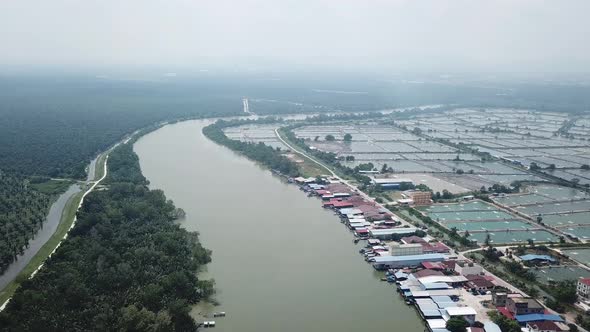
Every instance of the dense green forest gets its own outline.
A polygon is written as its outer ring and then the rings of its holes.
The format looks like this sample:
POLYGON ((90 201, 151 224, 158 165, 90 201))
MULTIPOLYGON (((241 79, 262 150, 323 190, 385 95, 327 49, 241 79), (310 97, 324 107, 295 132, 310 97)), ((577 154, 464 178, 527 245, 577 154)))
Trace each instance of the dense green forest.
POLYGON ((423 77, 419 79, 393 79, 385 77, 379 78, 366 76, 334 75, 317 78, 297 78, 292 76, 286 79, 275 81, 264 89, 259 89, 256 84, 249 85, 250 109, 257 114, 266 114, 333 111, 369 111, 426 105, 452 104, 458 107, 508 107, 563 112, 582 112, 590 108, 590 87, 585 85, 550 83, 539 83, 528 81, 505 80, 491 81, 485 78, 473 77, 457 78, 453 80, 442 80, 435 77, 423 77))
POLYGON ((33 237, 44 221, 50 204, 50 196, 35 189, 26 178, 5 173, 0 170, 0 274, 6 269, 28 245, 29 240, 33 237))
POLYGON ((228 138, 223 131, 224 128, 255 123, 273 123, 279 121, 275 118, 263 118, 256 120, 233 120, 231 121, 219 120, 215 123, 203 128, 203 132, 205 136, 219 144, 223 145, 246 156, 247 157, 283 174, 296 177, 299 173, 297 165, 285 156, 278 150, 271 147, 261 142, 257 143, 245 142, 228 138))
POLYGON ((109 157, 109 173, 107 190, 100 190, 88 195, 78 215, 78 221, 67 238, 34 278, 24 281, 0 316, 0 330, 12 331, 195 331, 197 326, 189 314, 191 305, 212 294, 213 286, 211 281, 198 280, 196 274, 202 265, 210 261, 210 252, 199 245, 198 234, 186 231, 174 223, 175 207, 160 190, 148 190, 146 179, 141 175, 137 157, 130 143, 116 148, 109 157))
POLYGON ((0 170, 31 175, 45 175, 53 177, 84 178, 86 165, 98 153, 106 149, 127 134, 141 128, 164 120, 195 117, 204 117, 236 114, 242 111, 241 96, 226 94, 220 89, 208 88, 202 84, 170 84, 151 82, 108 81, 92 78, 65 77, 0 78, 0 155, 0 170))

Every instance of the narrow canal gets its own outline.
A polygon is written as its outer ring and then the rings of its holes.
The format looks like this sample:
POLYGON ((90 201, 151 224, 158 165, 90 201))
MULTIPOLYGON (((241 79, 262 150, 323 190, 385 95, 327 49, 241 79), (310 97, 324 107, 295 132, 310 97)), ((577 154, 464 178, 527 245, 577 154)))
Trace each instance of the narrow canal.
MULTIPOLYGON (((23 250, 23 254, 17 256, 17 260, 10 265, 7 269, 0 277, 0 290, 4 289, 12 281, 24 270, 27 265, 57 230, 65 208, 69 200, 83 189, 79 184, 74 183, 63 193, 59 195, 51 205, 42 227, 29 242, 29 246, 23 250)), ((87 181, 92 181, 96 173, 96 167, 98 156, 89 163, 87 181)))
MULTIPOLYGON (((413 308, 405 305, 392 286, 379 280, 381 276, 366 263, 358 253, 360 247, 352 243, 353 237, 332 213, 321 208, 320 202, 307 196, 293 185, 288 185, 251 161, 206 139, 201 131, 207 121, 190 121, 166 126, 141 138, 135 146, 144 174, 151 183, 151 187, 164 190, 167 196, 188 213, 182 224, 186 229, 199 231, 204 245, 213 251, 213 262, 208 265, 207 276, 215 278, 220 306, 212 310, 228 312, 226 318, 216 318, 217 331, 259 332, 264 331, 323 331, 424 331, 423 325, 413 308)), ((195 315, 210 308, 201 306, 193 311, 195 315)))
POLYGON ((61 194, 51 206, 41 229, 36 233, 34 238, 29 241, 29 245, 24 251, 22 255, 18 255, 17 260, 10 265, 7 269, 0 277, 0 290, 7 286, 11 281, 15 279, 51 237, 54 234, 58 227, 65 207, 68 201, 75 195, 81 191, 79 184, 72 184, 67 190, 67 191, 61 194))

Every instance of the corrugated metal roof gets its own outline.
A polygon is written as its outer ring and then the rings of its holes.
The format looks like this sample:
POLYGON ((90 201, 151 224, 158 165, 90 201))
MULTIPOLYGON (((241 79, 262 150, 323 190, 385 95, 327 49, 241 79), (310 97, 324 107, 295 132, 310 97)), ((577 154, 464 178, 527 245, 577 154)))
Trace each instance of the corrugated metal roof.
POLYGON ((445 283, 427 283, 423 284, 425 290, 443 289, 447 289, 452 288, 452 287, 445 283))
POLYGON ((422 315, 425 317, 442 317, 442 315, 438 309, 434 309, 430 310, 424 310, 422 311, 422 315))
POLYGON ((489 321, 482 324, 484 324, 484 328, 486 332, 501 332, 501 330, 498 325, 493 322, 489 321))
POLYGON ((470 307, 449 307, 445 309, 446 313, 450 316, 460 316, 475 315, 477 314, 476 310, 470 307))
POLYGON ((379 229, 373 229, 372 228, 371 233, 375 235, 383 235, 404 234, 408 234, 416 232, 419 229, 410 227, 408 228, 399 228, 379 229))
POLYGON ((445 309, 451 307, 456 307, 459 305, 455 302, 437 302, 437 306, 438 305, 440 309, 445 309))
POLYGON ((437 329, 442 329, 446 330, 446 321, 445 321, 442 319, 427 319, 426 321, 428 325, 432 330, 437 329))
POLYGON ((412 183, 412 180, 410 179, 396 178, 376 178, 372 179, 373 183, 378 184, 391 184, 408 183, 412 183))
POLYGON ((422 260, 435 259, 444 259, 446 256, 442 254, 423 254, 419 255, 415 255, 397 256, 390 256, 378 257, 374 258, 376 259, 375 263, 401 262, 408 261, 412 261, 416 260, 418 261, 422 260))
POLYGON ((451 298, 448 296, 432 296, 432 300, 436 303, 441 302, 452 302, 451 298))
MULTIPOLYGON (((437 283, 450 283, 465 282, 469 279, 463 276, 447 276, 431 275, 433 276, 429 276, 418 278, 418 279, 422 284, 437 283)), ((441 254, 428 254, 431 255, 443 255, 441 254)))
POLYGON ((515 315, 515 318, 518 322, 523 323, 534 321, 542 321, 546 320, 553 321, 563 322, 563 320, 559 315, 549 314, 527 314, 525 315, 515 315))

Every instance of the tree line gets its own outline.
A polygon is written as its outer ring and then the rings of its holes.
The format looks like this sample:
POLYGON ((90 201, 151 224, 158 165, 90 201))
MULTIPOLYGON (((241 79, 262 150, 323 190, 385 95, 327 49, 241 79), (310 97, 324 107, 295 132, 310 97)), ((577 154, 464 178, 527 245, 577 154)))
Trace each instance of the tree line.
POLYGON ((272 118, 263 118, 256 120, 235 120, 229 121, 223 120, 219 120, 215 123, 203 128, 203 134, 210 139, 218 144, 223 145, 235 151, 272 169, 288 176, 299 176, 299 171, 297 165, 291 160, 281 153, 279 148, 276 149, 261 142, 257 143, 245 142, 228 138, 223 131, 224 128, 252 124, 262 124, 280 122, 280 119, 272 118))
POLYGON ((28 247, 29 241, 37 232, 42 226, 49 208, 51 196, 36 190, 33 187, 26 178, 12 174, 4 173, 0 170, 0 274, 4 272, 8 266, 16 260, 18 255, 23 253, 25 248, 28 247))
POLYGON ((202 266, 210 261, 210 252, 201 246, 197 233, 187 231, 175 223, 177 209, 161 190, 150 190, 147 186, 147 180, 141 175, 138 160, 129 143, 114 149, 109 158, 108 190, 95 191, 88 196, 77 216, 78 220, 68 237, 34 277, 23 281, 4 311, 0 313, 0 326, 2 330, 19 331, 196 331, 196 324, 189 314, 192 305, 213 294, 213 281, 197 279, 197 273, 202 266))
POLYGON ((235 115, 241 112, 241 95, 237 92, 225 93, 222 86, 212 88, 213 82, 188 82, 160 84, 137 81, 122 81, 73 77, 57 77, 53 78, 33 77, 28 78, 0 77, 0 164, 0 169, 19 174, 81 179, 85 178, 85 168, 91 159, 114 144, 127 134, 157 122, 174 119, 235 115))

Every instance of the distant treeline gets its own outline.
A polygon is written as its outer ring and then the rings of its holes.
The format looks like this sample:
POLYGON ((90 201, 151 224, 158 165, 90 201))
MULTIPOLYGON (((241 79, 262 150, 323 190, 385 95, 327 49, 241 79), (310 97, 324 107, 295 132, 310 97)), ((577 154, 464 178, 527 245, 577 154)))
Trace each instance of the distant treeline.
POLYGON ((50 202, 50 195, 45 194, 34 189, 26 178, 5 173, 0 170, 0 275, 13 262, 17 259, 17 255, 22 254, 29 241, 42 226, 49 208, 50 202))
POLYGON ((109 81, 91 78, 0 78, 0 169, 15 173, 80 179, 85 177, 85 167, 96 154, 106 149, 129 133, 157 122, 171 119, 233 115, 242 112, 241 96, 237 94, 224 94, 219 90, 212 91, 201 85, 124 81, 109 81))
POLYGON ((271 117, 254 120, 234 120, 230 121, 220 120, 215 123, 203 128, 203 132, 205 136, 217 143, 225 146, 237 152, 241 153, 247 157, 283 174, 290 176, 297 176, 299 173, 297 165, 291 160, 284 156, 280 151, 261 142, 257 143, 239 141, 228 138, 223 131, 224 128, 250 124, 260 124, 281 122, 278 119, 271 117))
POLYGON ((109 158, 108 189, 94 192, 87 196, 78 217, 78 221, 67 238, 39 272, 32 279, 24 281, 0 316, 0 330, 14 331, 196 331, 196 324, 189 314, 192 305, 213 293, 213 282, 197 279, 197 271, 210 260, 210 252, 200 245, 197 233, 186 231, 174 222, 175 208, 161 190, 148 190, 146 179, 140 174, 138 160, 129 143, 114 149, 109 158))
POLYGON ((488 83, 476 81, 459 84, 448 83, 398 82, 367 77, 307 75, 285 75, 277 80, 253 76, 207 76, 182 79, 162 79, 162 75, 148 79, 115 79, 71 76, 0 77, 0 169, 34 175, 80 178, 84 177, 84 168, 92 157, 113 144, 126 134, 159 121, 182 118, 236 115, 242 114, 242 97, 250 99, 250 110, 258 114, 337 111, 360 112, 433 104, 479 107, 514 107, 553 111, 580 112, 590 108, 590 87, 574 85, 543 84, 488 83))
POLYGON ((484 80, 469 80, 453 82, 410 82, 392 81, 385 79, 379 80, 367 77, 345 77, 335 78, 326 77, 322 79, 302 79, 298 81, 288 80, 274 81, 273 85, 262 91, 253 91, 251 95, 250 109, 257 114, 265 114, 337 111, 355 112, 370 111, 425 105, 455 105, 459 107, 502 107, 532 109, 543 111, 566 112, 573 113, 584 112, 590 109, 590 87, 586 85, 551 83, 543 82, 543 84, 512 82, 488 82, 484 80))

